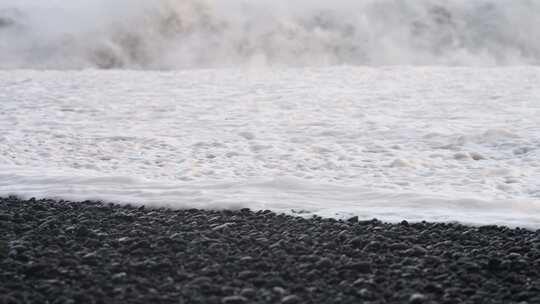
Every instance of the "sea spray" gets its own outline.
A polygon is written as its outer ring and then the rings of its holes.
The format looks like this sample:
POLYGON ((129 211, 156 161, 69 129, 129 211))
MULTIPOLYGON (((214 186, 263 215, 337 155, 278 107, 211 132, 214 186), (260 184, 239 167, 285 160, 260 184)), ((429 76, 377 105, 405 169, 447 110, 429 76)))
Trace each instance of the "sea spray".
POLYGON ((537 26, 540 13, 540 3, 536 1, 505 2, 493 0, 473 1, 400 1, 396 0, 368 1, 341 0, 337 1, 279 0, 271 1, 213 0, 160 0, 156 1, 136 0, 89 0, 36 2, 28 0, 0 0, 0 68, 78 69, 93 68, 166 69, 246 66, 256 65, 299 66, 320 66, 341 64, 364 65, 469 65, 478 66, 539 64, 540 60, 540 31, 537 26))

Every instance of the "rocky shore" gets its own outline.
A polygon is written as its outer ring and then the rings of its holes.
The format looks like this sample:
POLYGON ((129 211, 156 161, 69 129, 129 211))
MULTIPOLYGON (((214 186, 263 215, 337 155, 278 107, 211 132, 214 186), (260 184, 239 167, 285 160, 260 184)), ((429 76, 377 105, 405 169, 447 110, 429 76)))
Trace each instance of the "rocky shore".
POLYGON ((317 218, 306 219, 264 211, 239 210, 235 211, 176 210, 123 206, 99 202, 75 202, 44 200, 25 200, 9 197, 0 199, 0 303, 285 303, 540 303, 540 230, 511 229, 499 226, 470 227, 454 223, 412 223, 388 224, 377 220, 363 221, 353 218, 345 221, 317 218))

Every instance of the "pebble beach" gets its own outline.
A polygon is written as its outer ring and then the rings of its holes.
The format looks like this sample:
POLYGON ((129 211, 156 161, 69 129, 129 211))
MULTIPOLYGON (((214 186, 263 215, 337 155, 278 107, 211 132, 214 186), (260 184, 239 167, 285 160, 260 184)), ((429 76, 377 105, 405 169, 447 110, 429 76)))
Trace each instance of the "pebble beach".
POLYGON ((361 221, 356 217, 345 220, 315 217, 309 219, 267 211, 235 210, 212 211, 195 209, 174 210, 163 208, 147 208, 88 201, 21 200, 15 197, 0 198, 0 303, 285 303, 539 303, 540 296, 540 230, 512 229, 502 226, 466 226, 455 223, 430 223, 426 222, 389 224, 377 220, 361 221))

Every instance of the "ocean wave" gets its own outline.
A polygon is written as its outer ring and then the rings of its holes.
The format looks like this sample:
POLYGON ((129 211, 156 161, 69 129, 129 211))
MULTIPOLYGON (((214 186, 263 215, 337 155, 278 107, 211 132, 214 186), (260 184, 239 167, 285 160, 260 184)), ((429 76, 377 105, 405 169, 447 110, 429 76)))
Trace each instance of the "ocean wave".
POLYGON ((293 0, 257 1, 235 0, 153 0, 101 0, 51 1, 40 3, 29 0, 0 0, 0 68, 63 69, 98 68, 160 69, 206 68, 246 66, 408 65, 488 66, 505 65, 536 65, 540 63, 540 31, 536 25, 540 11, 540 1, 511 2, 493 0, 471 1, 458 0, 446 1, 423 0, 419 1, 384 0, 380 1, 361 1, 345 0, 333 1, 293 0))

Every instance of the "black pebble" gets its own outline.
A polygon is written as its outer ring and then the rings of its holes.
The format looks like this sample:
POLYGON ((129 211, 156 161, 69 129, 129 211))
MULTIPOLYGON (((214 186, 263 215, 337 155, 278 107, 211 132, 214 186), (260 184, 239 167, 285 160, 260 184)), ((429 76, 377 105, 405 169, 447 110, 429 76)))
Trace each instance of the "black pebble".
POLYGON ((224 297, 221 301, 222 304, 240 304, 247 303, 248 301, 245 297, 239 296, 227 296, 229 297, 224 297))
POLYGON ((48 200, 21 200, 15 197, 0 198, 0 303, 284 303, 415 303, 540 303, 540 230, 535 231, 497 226, 470 227, 453 223, 412 223, 387 224, 377 220, 361 221, 354 217, 344 221, 315 217, 311 219, 276 214, 269 211, 232 210, 222 211, 200 210, 171 210, 164 208, 125 206, 88 201, 78 203, 48 200))

